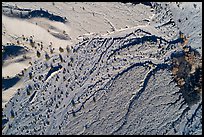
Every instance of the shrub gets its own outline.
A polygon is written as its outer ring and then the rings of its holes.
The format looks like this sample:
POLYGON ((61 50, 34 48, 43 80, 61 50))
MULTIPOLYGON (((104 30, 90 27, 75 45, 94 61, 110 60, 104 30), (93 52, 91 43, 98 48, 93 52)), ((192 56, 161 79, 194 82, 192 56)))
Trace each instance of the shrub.
POLYGON ((193 4, 194 8, 196 8, 198 6, 195 4, 193 4))
POLYGON ((22 58, 27 59, 27 56, 25 55, 22 56, 24 57, 22 58))
POLYGON ((50 58, 50 56, 46 53, 45 55, 45 59, 48 61, 50 58))
POLYGON ((71 62, 75 61, 74 60, 73 57, 70 58, 71 62))
POLYGON ((52 55, 54 52, 54 51, 51 47, 50 52, 52 55))
POLYGON ((64 52, 64 49, 61 47, 59 47, 59 51, 62 52, 64 52))
POLYGON ((12 126, 10 123, 8 127, 10 129, 12 126))
POLYGON ((37 51, 37 56, 39 59, 41 55, 39 51, 37 51))
POLYGON ((71 102, 74 107, 75 105, 75 103, 73 99, 71 102))
POLYGON ((66 47, 67 53, 71 52, 70 51, 70 50, 69 46, 66 47))
POLYGON ((13 14, 12 8, 10 11, 11 14, 13 14))
POLYGON ((39 78, 40 82, 42 80, 42 76, 40 74, 39 78))
POLYGON ((22 12, 20 12, 20 17, 23 17, 22 12))
POLYGON ((18 90, 17 94, 20 95, 20 92, 18 90))
POLYGON ((23 40, 25 40, 25 36, 23 35, 22 34, 23 40))
POLYGON ((77 116, 76 115, 74 111, 72 110, 73 117, 77 116))
POLYGON ((96 102, 95 96, 94 98, 93 96, 93 101, 96 102))
POLYGON ((28 89, 27 91, 27 95, 29 96, 30 95, 30 91, 28 89))
POLYGON ((32 79, 32 73, 29 73, 29 79, 32 79))

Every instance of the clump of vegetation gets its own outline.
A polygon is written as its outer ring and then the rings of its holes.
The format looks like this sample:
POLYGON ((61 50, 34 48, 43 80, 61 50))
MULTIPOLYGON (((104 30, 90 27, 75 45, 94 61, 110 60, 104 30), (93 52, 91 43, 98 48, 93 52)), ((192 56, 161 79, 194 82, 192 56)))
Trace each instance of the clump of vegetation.
POLYGON ((46 61, 48 61, 50 58, 51 57, 47 54, 49 53, 46 53, 45 56, 46 61))
POLYGON ((59 50, 61 53, 65 51, 64 50, 62 47, 59 47, 59 50))
POLYGON ((27 56, 25 55, 22 56, 24 57, 22 58, 27 59, 27 56))
POLYGON ((25 40, 25 36, 23 34, 22 36, 23 40, 25 40))
POLYGON ((29 75, 29 79, 32 79, 32 73, 30 71, 29 75))
POLYGON ((63 68, 63 74, 67 73, 66 72, 66 68, 63 68))
POLYGON ((172 73, 174 77, 174 79, 178 86, 179 86, 183 96, 188 105, 190 106, 200 100, 200 94, 202 91, 202 62, 200 58, 199 60, 200 55, 199 53, 192 49, 191 48, 190 46, 184 46, 182 52, 175 53, 178 55, 173 56, 172 61, 172 73))
POLYGON ((38 50, 37 52, 37 57, 40 58, 41 56, 41 54, 38 50))
POLYGON ((38 77, 40 81, 42 80, 43 76, 41 75, 38 77))
POLYGON ((74 118, 76 115, 74 110, 72 110, 72 114, 74 118))
POLYGON ((17 42, 18 46, 20 43, 20 41, 18 39, 17 42))
POLYGON ((64 61, 62 56, 63 55, 59 54, 60 61, 63 62, 64 61))
POLYGON ((68 62, 68 66, 72 66, 72 63, 68 62))
POLYGON ((10 116, 12 120, 14 117, 14 111, 12 110, 10 112, 11 116, 10 116))
POLYGON ((71 52, 70 51, 70 50, 69 46, 66 47, 67 53, 71 52))
POLYGON ((73 64, 74 59, 72 56, 70 59, 70 60, 73 64))
POLYGON ((20 93, 20 89, 17 90, 17 94, 19 97, 20 93))
POLYGON ((25 73, 27 69, 28 68, 24 68, 25 73))
POLYGON ((93 101, 96 102, 96 98, 94 97, 93 96, 93 101))
POLYGON ((30 90, 27 90, 26 92, 29 97, 30 93, 31 95, 30 90))
POLYGON ((35 41, 34 41, 31 39, 29 40, 30 42, 31 47, 35 47, 35 41))
POLYGON ((71 102, 74 107, 75 105, 75 103, 73 99, 71 102))
POLYGON ((39 45, 41 46, 40 49, 42 52, 43 48, 43 44, 39 45))
POLYGON ((198 6, 195 4, 193 4, 194 8, 196 8, 198 6))
POLYGON ((54 49, 50 48, 50 53, 53 54, 54 53, 54 49))
POLYGON ((11 9, 10 8, 10 13, 13 14, 13 10, 11 9))

